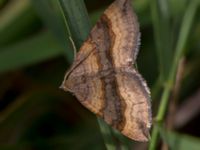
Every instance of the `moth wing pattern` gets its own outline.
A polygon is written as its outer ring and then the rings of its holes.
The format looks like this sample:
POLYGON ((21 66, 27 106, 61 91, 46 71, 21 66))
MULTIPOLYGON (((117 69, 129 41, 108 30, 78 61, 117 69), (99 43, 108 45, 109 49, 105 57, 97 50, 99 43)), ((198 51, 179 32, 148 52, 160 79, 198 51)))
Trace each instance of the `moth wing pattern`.
POLYGON ((151 110, 150 97, 150 93, 145 81, 143 79, 139 73, 135 70, 131 68, 126 71, 119 73, 116 74, 117 83, 122 97, 124 100, 127 106, 124 113, 124 117, 125 115, 127 120, 123 129, 121 132, 128 137, 135 140, 140 141, 148 141, 149 135, 149 128, 150 130, 152 120, 151 119, 151 110))
POLYGON ((72 66, 66 74, 61 87, 66 91, 72 92, 85 107, 97 115, 103 118, 105 122, 106 122, 114 128, 118 129, 121 133, 130 138, 137 141, 148 141, 149 135, 149 131, 151 124, 151 116, 150 93, 146 83, 138 72, 134 69, 133 65, 135 62, 138 51, 138 46, 140 37, 139 26, 135 13, 133 12, 130 0, 115 0, 105 11, 98 22, 93 28, 90 33, 87 40, 82 45, 72 65, 72 66))
POLYGON ((102 91, 104 85, 103 84, 100 78, 94 77, 80 76, 76 75, 78 76, 74 76, 70 81, 72 81, 66 86, 69 86, 70 89, 66 89, 69 90, 76 96, 80 103, 86 107, 88 109, 99 116, 102 117, 102 110, 104 99, 104 95, 103 89, 102 91))
POLYGON ((137 17, 134 11, 133 10, 132 5, 130 0, 115 0, 104 13, 107 17, 109 21, 113 33, 116 33, 115 39, 115 43, 113 47, 113 60, 115 64, 116 67, 123 67, 125 66, 134 64, 139 50, 140 40, 140 36, 139 25, 137 17))
POLYGON ((88 38, 86 42, 81 46, 81 48, 77 54, 75 60, 70 68, 66 74, 64 81, 71 75, 72 76, 77 75, 90 74, 97 73, 99 69, 97 64, 96 49, 93 43, 92 42, 91 38, 88 38))

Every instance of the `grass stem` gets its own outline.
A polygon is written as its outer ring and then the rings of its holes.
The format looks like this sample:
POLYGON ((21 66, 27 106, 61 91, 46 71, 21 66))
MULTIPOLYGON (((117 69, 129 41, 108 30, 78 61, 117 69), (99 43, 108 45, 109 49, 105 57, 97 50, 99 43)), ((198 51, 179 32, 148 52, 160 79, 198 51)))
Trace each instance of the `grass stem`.
MULTIPOLYGON (((173 60, 172 66, 170 70, 170 73, 166 81, 166 85, 164 86, 164 90, 161 97, 161 100, 158 112, 156 117, 156 121, 159 123, 162 123, 166 112, 169 99, 171 90, 172 90, 174 83, 178 65, 180 60, 184 53, 184 48, 186 45, 187 40, 194 18, 196 12, 198 7, 199 1, 195 0, 191 1, 185 13, 181 26, 180 32, 175 50, 175 54, 173 60)), ((152 131, 152 138, 149 146, 149 150, 155 150, 156 148, 157 143, 159 134, 159 131, 157 127, 155 126, 152 131)))

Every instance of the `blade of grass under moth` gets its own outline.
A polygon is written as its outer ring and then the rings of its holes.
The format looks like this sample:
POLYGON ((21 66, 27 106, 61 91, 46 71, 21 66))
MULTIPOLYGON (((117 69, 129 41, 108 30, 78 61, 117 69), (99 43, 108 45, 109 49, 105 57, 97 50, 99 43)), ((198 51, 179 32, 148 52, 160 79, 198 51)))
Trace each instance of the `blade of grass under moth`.
POLYGON ((109 126, 105 124, 103 120, 101 118, 97 118, 99 126, 100 126, 100 128, 104 141, 105 144, 106 142, 106 148, 109 150, 115 150, 116 149, 115 144, 115 142, 114 144, 112 137, 113 139, 111 131, 109 126))

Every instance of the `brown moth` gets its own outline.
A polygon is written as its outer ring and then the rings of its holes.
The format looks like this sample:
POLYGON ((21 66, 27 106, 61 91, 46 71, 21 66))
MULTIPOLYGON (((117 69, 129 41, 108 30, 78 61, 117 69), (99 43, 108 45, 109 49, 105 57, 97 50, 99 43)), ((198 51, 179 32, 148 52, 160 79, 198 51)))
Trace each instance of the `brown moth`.
POLYGON ((104 121, 119 131, 126 136, 137 141, 148 141, 149 135, 149 130, 151 126, 151 116, 150 93, 145 81, 133 66, 135 62, 138 51, 138 46, 140 39, 139 25, 135 13, 133 12, 130 0, 115 0, 105 11, 97 23, 90 32, 88 39, 84 42, 73 63, 70 69, 66 74, 63 82, 61 86, 64 90, 72 92, 83 105, 91 111, 104 119, 104 121))

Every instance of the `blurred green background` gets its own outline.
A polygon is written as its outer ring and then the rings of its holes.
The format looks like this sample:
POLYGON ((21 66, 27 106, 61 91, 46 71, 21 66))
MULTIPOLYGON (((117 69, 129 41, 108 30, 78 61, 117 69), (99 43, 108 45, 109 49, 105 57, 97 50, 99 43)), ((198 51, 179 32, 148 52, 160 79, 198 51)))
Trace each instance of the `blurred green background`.
POLYGON ((199 0, 133 0, 133 6, 140 22, 140 29, 142 33, 140 51, 137 61, 137 67, 147 82, 151 89, 154 124, 152 136, 150 143, 140 143, 129 140, 103 125, 100 125, 112 131, 112 136, 109 132, 104 133, 99 127, 96 117, 81 105, 72 94, 61 91, 59 87, 63 79, 65 72, 73 60, 73 48, 68 37, 70 33, 77 47, 80 47, 86 36, 88 31, 91 27, 86 25, 88 20, 93 26, 102 13, 113 0, 88 0, 61 0, 61 7, 58 0, 0 0, 0 150, 103 150, 110 144, 112 149, 135 149, 139 150, 148 149, 200 150, 200 108, 200 4, 199 0), (81 7, 85 4, 90 18, 82 18, 75 20, 86 12, 81 12, 81 7), (80 33, 86 34, 79 37, 73 33, 79 30, 75 25, 73 29, 74 21, 81 27, 80 33), (107 133, 109 139, 111 136, 111 143, 106 139, 107 133), (113 140, 116 145, 111 145, 113 140), (66 28, 66 21, 68 25, 66 28))

